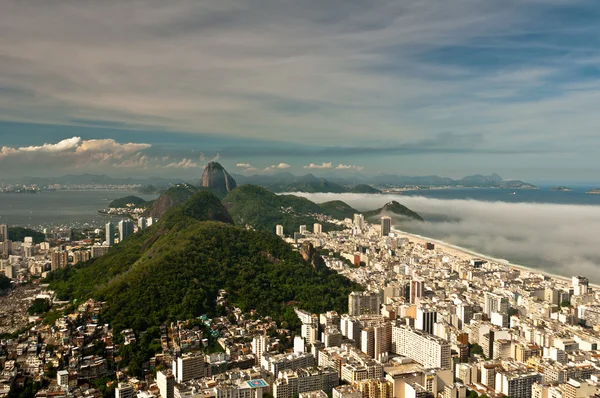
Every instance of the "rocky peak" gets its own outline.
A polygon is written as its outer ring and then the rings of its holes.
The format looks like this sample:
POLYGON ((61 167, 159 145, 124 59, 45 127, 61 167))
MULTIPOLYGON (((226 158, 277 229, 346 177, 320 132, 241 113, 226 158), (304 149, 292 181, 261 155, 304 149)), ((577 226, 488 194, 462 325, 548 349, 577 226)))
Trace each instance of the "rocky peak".
POLYGON ((217 162, 210 161, 207 165, 204 170, 202 177, 202 186, 213 189, 217 191, 224 192, 229 192, 236 188, 237 184, 231 175, 217 162))

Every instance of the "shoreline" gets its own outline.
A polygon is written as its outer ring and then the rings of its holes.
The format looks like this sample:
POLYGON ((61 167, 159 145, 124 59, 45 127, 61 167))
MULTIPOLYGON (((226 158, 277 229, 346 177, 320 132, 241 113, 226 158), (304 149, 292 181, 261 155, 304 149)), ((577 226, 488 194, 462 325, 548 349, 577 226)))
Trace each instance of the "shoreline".
MULTIPOLYGON (((570 286, 572 281, 571 277, 555 274, 539 269, 512 263, 505 259, 500 259, 487 255, 459 246, 440 240, 404 231, 395 227, 391 227, 392 232, 411 238, 418 241, 421 243, 431 242, 444 249, 456 252, 474 258, 478 258, 495 263, 507 266, 514 269, 524 272, 541 275, 547 277, 563 282, 570 286)), ((600 284, 590 283, 590 286, 596 288, 600 288, 600 284)))

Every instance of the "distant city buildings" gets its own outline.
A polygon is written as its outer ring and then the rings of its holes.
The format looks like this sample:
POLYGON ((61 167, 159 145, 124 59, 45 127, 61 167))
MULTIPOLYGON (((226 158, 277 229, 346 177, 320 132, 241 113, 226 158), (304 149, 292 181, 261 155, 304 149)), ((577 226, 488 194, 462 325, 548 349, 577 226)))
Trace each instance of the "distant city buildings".
POLYGON ((134 225, 132 221, 130 220, 121 220, 118 225, 119 225, 119 241, 121 242, 133 234, 134 230, 134 225))

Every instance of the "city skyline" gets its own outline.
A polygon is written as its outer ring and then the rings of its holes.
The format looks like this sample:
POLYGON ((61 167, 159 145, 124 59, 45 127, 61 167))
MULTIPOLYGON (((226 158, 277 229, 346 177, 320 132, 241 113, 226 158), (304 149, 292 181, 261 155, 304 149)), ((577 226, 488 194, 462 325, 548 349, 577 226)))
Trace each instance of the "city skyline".
POLYGON ((388 173, 458 177, 470 174, 499 172, 503 177, 527 180, 598 181, 594 150, 600 142, 595 130, 600 121, 594 107, 600 91, 596 45, 598 8, 593 2, 556 0, 495 3, 460 0, 428 4, 414 1, 365 3, 313 2, 300 6, 292 2, 260 1, 242 4, 231 1, 207 2, 181 2, 174 6, 147 3, 134 5, 114 2, 37 4, 35 8, 21 3, 6 4, 0 29, 0 169, 7 173, 25 175, 56 175, 73 170, 186 177, 217 157, 227 168, 250 172, 284 168, 295 173, 322 168, 341 172, 388 173), (80 149, 81 159, 47 148, 60 143, 80 149))

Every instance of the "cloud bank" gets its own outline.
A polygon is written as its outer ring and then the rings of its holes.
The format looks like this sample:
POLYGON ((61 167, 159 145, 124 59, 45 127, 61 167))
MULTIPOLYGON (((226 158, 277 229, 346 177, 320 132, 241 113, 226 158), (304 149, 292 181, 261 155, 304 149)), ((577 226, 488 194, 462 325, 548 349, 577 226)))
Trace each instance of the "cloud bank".
POLYGON ((314 201, 343 200, 358 210, 362 211, 374 209, 391 200, 396 200, 422 215, 427 222, 421 223, 408 223, 398 226, 406 231, 440 240, 497 258, 505 259, 513 263, 541 269, 547 272, 568 276, 579 274, 587 275, 592 281, 600 283, 600 253, 597 248, 597 236, 600 229, 600 206, 523 203, 489 202, 470 200, 441 200, 415 196, 385 195, 337 194, 314 194, 298 193, 314 201))
POLYGON ((43 145, 20 147, 3 146, 0 150, 0 168, 5 171, 28 169, 36 173, 42 172, 46 169, 57 171, 74 171, 81 172, 88 171, 99 172, 112 171, 125 168, 134 171, 169 169, 191 169, 204 167, 206 157, 202 154, 192 157, 186 157, 174 159, 170 156, 151 153, 152 145, 147 143, 120 143, 113 139, 93 139, 85 140, 79 137, 70 137, 55 143, 44 143, 43 145))

